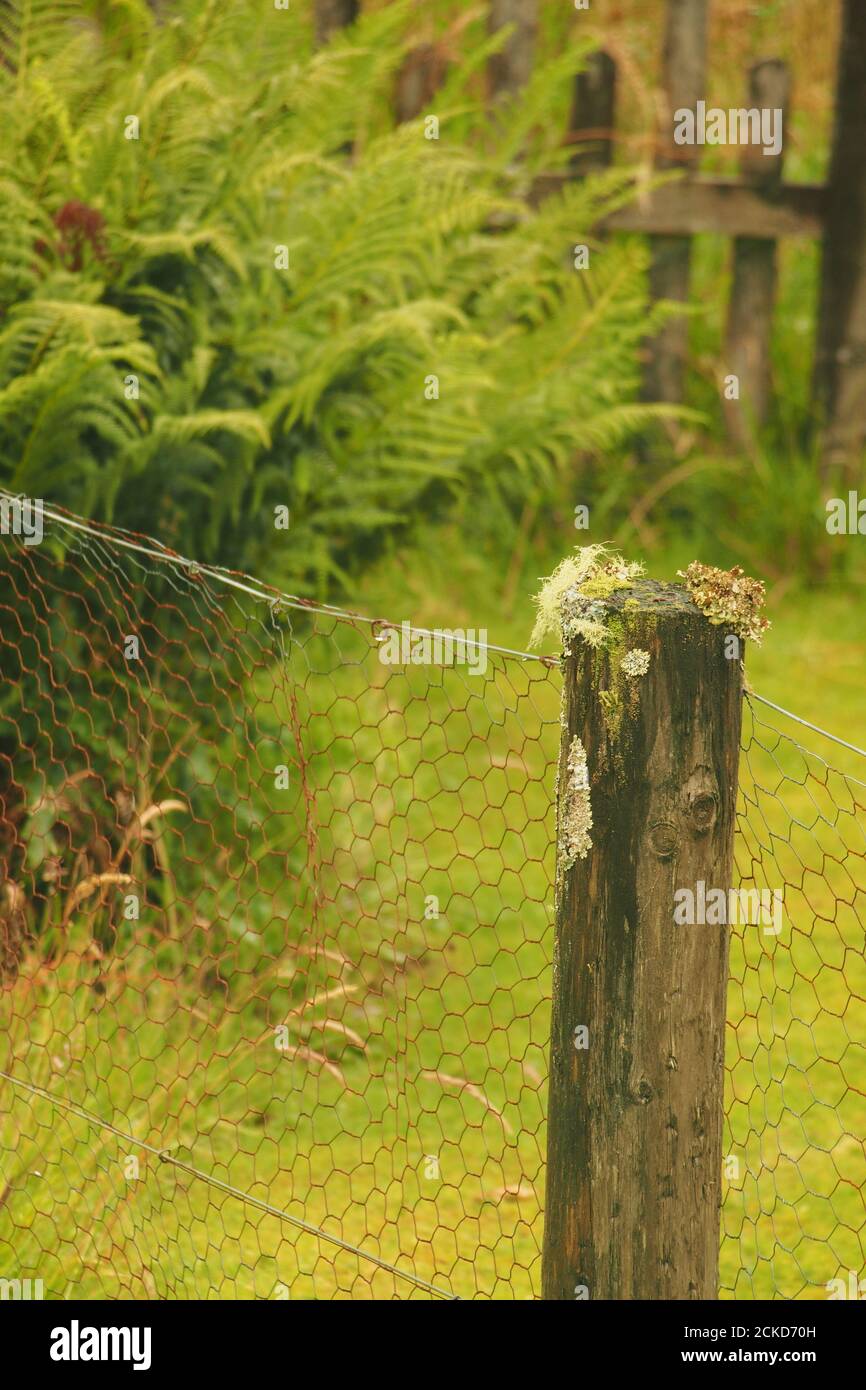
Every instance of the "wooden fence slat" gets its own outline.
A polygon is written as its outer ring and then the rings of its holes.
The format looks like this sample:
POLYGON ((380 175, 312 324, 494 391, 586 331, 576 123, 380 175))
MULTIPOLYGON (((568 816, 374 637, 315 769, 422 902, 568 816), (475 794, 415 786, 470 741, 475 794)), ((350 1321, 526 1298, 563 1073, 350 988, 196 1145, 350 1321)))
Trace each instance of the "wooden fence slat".
MULTIPOLYGON (((681 108, 695 109, 698 101, 705 95, 707 0, 668 0, 663 60, 665 103, 659 162, 661 167, 688 167, 697 163, 701 152, 698 146, 676 146, 674 142, 674 112, 681 108)), ((683 397, 688 341, 688 321, 684 316, 669 321, 654 340, 647 345, 644 373, 644 395, 649 400, 679 403, 683 397)), ((689 297, 691 245, 689 237, 662 236, 654 242, 649 276, 651 297, 686 303, 689 297)))
POLYGON ((315 38, 317 46, 323 45, 336 30, 348 26, 358 18, 360 7, 360 0, 314 0, 314 20, 315 38))
MULTIPOLYGON (((708 233, 776 240, 791 237, 817 238, 822 234, 826 191, 823 184, 783 184, 768 197, 759 191, 746 188, 738 178, 700 176, 649 191, 632 204, 616 211, 599 224, 605 230, 683 237, 708 233)), ((533 185, 530 201, 534 206, 558 190, 571 175, 552 174, 539 177, 533 185)))
POLYGON ((844 464, 855 478, 866 437, 866 95, 866 4, 861 0, 843 0, 835 123, 829 176, 815 363, 815 405, 824 427, 821 450, 823 472, 844 464))
POLYGON ((442 48, 434 43, 419 44, 408 53, 397 75, 395 84, 394 109, 396 120, 400 123, 415 119, 425 111, 446 77, 447 64, 442 48))
MULTIPOLYGON (((734 242, 732 284, 726 334, 726 374, 734 374, 739 380, 739 399, 724 399, 727 428, 734 442, 744 447, 753 441, 755 429, 765 423, 771 398, 771 339, 776 290, 777 250, 775 241, 766 238, 738 237, 734 242)), ((786 132, 791 78, 786 63, 771 59, 754 64, 749 73, 748 106, 760 109, 782 109, 782 133, 786 132)), ((770 195, 781 183, 784 148, 776 155, 765 155, 761 147, 745 146, 741 162, 741 176, 745 182, 770 195)))
POLYGON ((514 24, 514 30, 499 53, 492 56, 489 63, 489 81, 492 95, 515 93, 525 85, 531 75, 534 63, 538 13, 538 0, 490 0, 488 16, 489 33, 494 34, 506 25, 514 24))
POLYGON ((613 134, 615 122, 616 88, 616 65, 611 55, 601 49, 589 55, 586 66, 575 78, 573 98, 568 127, 568 139, 578 141, 581 146, 573 155, 569 165, 573 175, 583 175, 591 170, 608 166, 612 161, 614 147, 613 134))

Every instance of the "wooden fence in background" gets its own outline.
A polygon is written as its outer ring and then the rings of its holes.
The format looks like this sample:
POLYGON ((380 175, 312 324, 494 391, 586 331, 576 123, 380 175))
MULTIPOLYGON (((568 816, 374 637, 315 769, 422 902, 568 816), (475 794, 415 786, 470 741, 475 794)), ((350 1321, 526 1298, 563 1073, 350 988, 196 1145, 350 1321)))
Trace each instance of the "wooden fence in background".
MULTIPOLYGON (((856 475, 866 440, 866 0, 841 0, 841 27, 833 138, 828 180, 824 185, 784 181, 783 152, 768 158, 758 146, 744 146, 737 177, 705 176, 699 172, 701 146, 674 143, 674 111, 713 101, 707 89, 706 60, 709 0, 667 0, 663 60, 663 116, 658 134, 658 167, 683 171, 683 178, 651 190, 608 220, 604 230, 644 233, 652 238, 651 295, 685 303, 690 297, 692 238, 701 233, 725 234, 733 240, 733 271, 724 350, 725 375, 739 378, 739 399, 725 401, 727 425, 736 444, 748 444, 766 419, 772 402, 771 345, 777 273, 777 242, 789 237, 808 237, 822 241, 822 262, 814 357, 813 394, 824 471, 841 466, 856 475)), ((611 162, 616 138, 617 67, 614 57, 600 48, 576 81, 567 139, 577 146, 568 174, 541 181, 538 195, 611 162)), ((503 49, 491 60, 489 76, 491 98, 519 90, 533 68, 539 7, 543 0, 487 0, 490 30, 513 26, 503 49)), ((683 400, 688 352, 688 319, 677 316, 646 349, 645 390, 646 398, 678 404, 683 400)), ((423 111, 441 81, 446 62, 433 44, 411 53, 396 85, 395 108, 399 120, 412 119, 423 111)), ((790 80, 786 63, 769 57, 753 65, 744 82, 744 107, 781 108, 788 123, 790 80)), ((314 0, 318 41, 359 16, 359 0, 314 0)))

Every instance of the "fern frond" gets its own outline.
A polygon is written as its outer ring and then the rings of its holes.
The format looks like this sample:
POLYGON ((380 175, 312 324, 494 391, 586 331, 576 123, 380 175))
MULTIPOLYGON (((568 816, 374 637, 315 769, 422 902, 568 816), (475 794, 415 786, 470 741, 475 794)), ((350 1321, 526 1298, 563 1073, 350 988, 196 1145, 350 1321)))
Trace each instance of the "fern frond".
POLYGON ((238 410, 213 410, 198 410, 181 416, 158 415, 154 422, 153 430, 158 439, 171 443, 186 442, 219 433, 230 435, 267 447, 270 443, 270 435, 264 420, 257 412, 238 410))

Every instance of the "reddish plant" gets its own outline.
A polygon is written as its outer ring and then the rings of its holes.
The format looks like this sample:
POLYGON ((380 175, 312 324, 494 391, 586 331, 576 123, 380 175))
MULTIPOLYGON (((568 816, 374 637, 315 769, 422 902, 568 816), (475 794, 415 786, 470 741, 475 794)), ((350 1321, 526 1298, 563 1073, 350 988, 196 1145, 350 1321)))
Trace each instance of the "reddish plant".
POLYGON ((70 199, 54 215, 53 222, 60 235, 56 244, 52 247, 43 241, 37 242, 36 249, 41 255, 50 250, 55 252, 67 269, 78 272, 82 269, 85 247, 89 246, 96 259, 105 260, 107 252, 104 235, 105 219, 99 211, 76 199, 70 199))

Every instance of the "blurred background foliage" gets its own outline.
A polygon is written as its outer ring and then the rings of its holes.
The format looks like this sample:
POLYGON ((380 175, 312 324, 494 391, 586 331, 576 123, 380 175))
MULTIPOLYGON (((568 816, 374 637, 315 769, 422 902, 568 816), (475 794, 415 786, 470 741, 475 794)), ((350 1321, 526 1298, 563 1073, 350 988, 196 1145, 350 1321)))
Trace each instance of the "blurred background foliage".
POLYGON ((19 8, 6 29, 2 100, 9 139, 2 168, 4 200, 0 402, 2 469, 7 486, 148 532, 198 558, 266 569, 280 583, 321 593, 369 560, 384 540, 469 502, 503 526, 531 496, 548 497, 579 455, 613 451, 649 424, 656 411, 634 404, 637 346, 649 323, 644 288, 645 249, 627 244, 576 275, 567 252, 574 233, 625 197, 627 170, 577 185, 530 215, 522 199, 533 173, 557 160, 556 110, 587 45, 571 45, 543 66, 519 103, 491 117, 468 89, 491 44, 473 39, 440 97, 440 138, 427 140, 421 121, 395 128, 388 106, 395 73, 411 37, 412 6, 397 3, 315 55, 304 14, 244 3, 228 7, 210 2, 173 6, 156 20, 143 5, 19 8), (291 528, 275 537, 273 507, 290 507, 291 528))
MULTIPOLYGON (((600 214, 625 200, 653 161, 663 7, 643 0, 593 6, 590 14, 543 2, 534 77, 517 100, 489 102, 485 69, 493 48, 485 5, 372 0, 358 23, 316 49, 312 6, 185 0, 149 6, 141 0, 13 1, 0 5, 0 104, 6 137, 0 162, 0 476, 4 486, 157 536, 194 557, 252 569, 297 592, 358 594, 374 562, 442 542, 441 524, 454 525, 461 556, 481 550, 508 593, 574 541, 573 507, 589 505, 592 540, 611 536, 651 557, 683 543, 706 561, 742 562, 774 583, 821 582, 856 570, 858 549, 826 534, 810 412, 810 359, 819 249, 810 243, 783 243, 774 346, 777 406, 756 446, 743 457, 725 441, 719 392, 730 241, 696 237, 689 390, 691 409, 662 431, 657 408, 638 404, 640 342, 668 310, 647 307, 645 239, 620 235, 598 245, 590 230, 600 214), (574 73, 599 41, 615 53, 620 71, 616 166, 528 209, 524 198, 536 173, 561 168, 572 151, 564 141, 574 73), (447 76, 434 102, 440 138, 426 139, 423 119, 394 124, 395 83, 419 43, 437 46, 447 76), (592 246, 591 268, 575 274, 573 247, 592 246), (274 531, 274 506, 290 508, 289 531, 274 531)), ((747 61, 771 50, 793 65, 794 113, 786 149, 788 178, 821 178, 830 134, 836 6, 729 1, 712 5, 709 85, 714 102, 740 102, 747 61)), ((704 166, 735 173, 737 150, 709 150, 704 166)))

